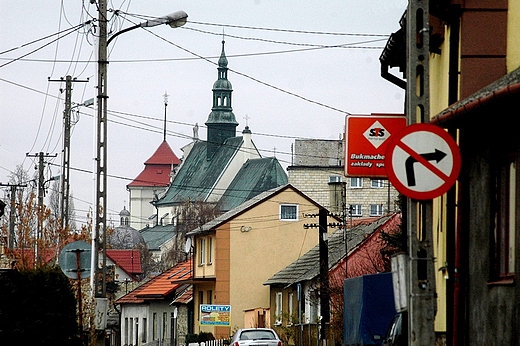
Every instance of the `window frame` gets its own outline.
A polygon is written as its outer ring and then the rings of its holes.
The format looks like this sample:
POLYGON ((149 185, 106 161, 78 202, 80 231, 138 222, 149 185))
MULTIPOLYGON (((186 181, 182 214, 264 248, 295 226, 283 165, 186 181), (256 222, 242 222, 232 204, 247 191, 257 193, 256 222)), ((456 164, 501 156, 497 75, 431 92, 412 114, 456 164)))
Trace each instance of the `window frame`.
POLYGON ((518 158, 509 158, 499 162, 495 168, 494 189, 492 204, 494 206, 492 218, 494 221, 492 225, 492 235, 493 233, 492 250, 493 254, 491 272, 491 284, 511 284, 515 281, 516 253, 516 232, 517 226, 516 222, 517 216, 516 212, 518 199, 517 193, 519 177, 519 162, 518 158))
POLYGON ((275 295, 275 321, 274 326, 278 326, 282 324, 283 306, 283 292, 276 292, 275 295))
POLYGON ((363 188, 363 178, 359 177, 351 177, 349 183, 349 187, 352 189, 358 189, 363 188), (353 184, 354 180, 356 183, 357 184, 353 184))
POLYGON ((380 189, 385 187, 385 180, 383 179, 371 179, 370 182, 370 187, 376 189, 380 189))
POLYGON ((362 216, 363 215, 362 210, 362 204, 351 204, 350 206, 350 210, 351 216, 356 217, 362 216))
POLYGON ((299 205, 297 204, 285 203, 281 203, 279 206, 279 219, 280 221, 284 221, 293 222, 298 221, 299 217, 299 205), (295 208, 294 217, 295 218, 288 218, 284 217, 285 213, 282 212, 282 209, 286 207, 288 207, 295 208))
POLYGON ((382 216, 383 214, 383 205, 381 204, 370 204, 369 209, 369 216, 382 216), (373 211, 373 207, 374 208, 376 209, 374 213, 373 211))
POLYGON ((199 266, 202 266, 206 264, 206 257, 205 259, 206 253, 206 241, 205 237, 201 237, 198 239, 199 245, 199 266))

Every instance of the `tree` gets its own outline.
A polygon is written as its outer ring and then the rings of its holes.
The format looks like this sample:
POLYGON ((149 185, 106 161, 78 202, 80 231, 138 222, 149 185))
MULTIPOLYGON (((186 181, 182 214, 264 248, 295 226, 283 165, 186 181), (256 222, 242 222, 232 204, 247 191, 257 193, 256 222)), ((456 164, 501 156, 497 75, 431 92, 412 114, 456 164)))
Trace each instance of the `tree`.
POLYGON ((76 299, 68 279, 57 266, 53 266, 21 271, 13 270, 0 273, 0 325, 0 339, 15 341, 20 344, 31 345, 79 345, 76 320, 76 299))
POLYGON ((220 211, 216 208, 214 203, 210 203, 199 201, 193 202, 187 201, 181 209, 180 214, 179 221, 175 235, 174 244, 161 260, 162 267, 161 270, 165 270, 182 261, 186 260, 185 246, 186 242, 186 233, 192 231, 210 221, 214 219, 220 215, 220 211))

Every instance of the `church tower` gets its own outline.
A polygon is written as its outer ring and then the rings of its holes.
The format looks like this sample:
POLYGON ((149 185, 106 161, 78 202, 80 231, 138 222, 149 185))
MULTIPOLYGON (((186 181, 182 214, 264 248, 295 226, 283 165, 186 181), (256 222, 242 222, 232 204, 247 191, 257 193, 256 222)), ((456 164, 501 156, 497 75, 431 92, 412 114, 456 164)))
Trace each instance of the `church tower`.
POLYGON ((225 54, 224 47, 225 42, 223 39, 222 44, 222 51, 218 63, 218 79, 213 85, 213 103, 212 110, 205 124, 207 125, 207 159, 210 160, 227 138, 236 137, 236 128, 238 124, 232 110, 232 86, 227 78, 228 66, 228 61, 225 54))

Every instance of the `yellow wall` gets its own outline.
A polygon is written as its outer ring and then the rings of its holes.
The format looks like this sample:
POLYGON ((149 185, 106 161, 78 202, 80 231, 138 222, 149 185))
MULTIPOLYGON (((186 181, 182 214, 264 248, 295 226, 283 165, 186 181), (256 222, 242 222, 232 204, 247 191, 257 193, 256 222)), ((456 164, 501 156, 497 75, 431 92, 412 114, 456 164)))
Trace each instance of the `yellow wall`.
MULTIPOLYGON (((220 226, 215 230, 195 237, 195 278, 194 295, 196 332, 211 332, 218 338, 227 337, 238 328, 251 327, 255 322, 251 320, 254 315, 250 311, 270 310, 270 287, 262 285, 269 278, 318 244, 318 228, 304 229, 304 224, 319 223, 318 218, 303 218, 303 214, 318 214, 318 207, 292 189, 288 188, 270 199, 263 202, 220 226), (199 291, 202 291, 203 303, 207 304, 208 291, 212 292, 212 304, 232 305, 231 319, 232 327, 199 327, 199 291), (214 238, 213 245, 214 256, 211 264, 206 260, 204 265, 200 265, 200 253, 197 248, 200 244, 200 237, 205 237, 207 248, 209 236, 214 238), (279 204, 298 204, 298 221, 279 221, 279 204), (206 283, 200 283, 203 278, 210 281, 206 283)), ((269 324, 269 315, 265 321, 269 324)))
POLYGON ((506 59, 507 67, 507 73, 511 72, 516 69, 520 66, 520 1, 516 0, 509 0, 508 7, 507 47, 507 55, 506 59))
POLYGON ((305 230, 303 226, 304 223, 318 223, 318 218, 303 218, 302 213, 318 213, 317 207, 296 193, 291 190, 287 190, 245 213, 232 222, 230 230, 230 299, 232 303, 233 315, 233 324, 240 327, 244 327, 244 311, 249 309, 262 308, 270 309, 270 287, 263 285, 270 277, 294 261, 313 247, 318 243, 318 230, 314 228, 305 230), (299 214, 298 221, 282 221, 278 219, 280 203, 296 203, 299 207, 299 214), (243 227, 252 227, 249 231, 245 232, 243 227))

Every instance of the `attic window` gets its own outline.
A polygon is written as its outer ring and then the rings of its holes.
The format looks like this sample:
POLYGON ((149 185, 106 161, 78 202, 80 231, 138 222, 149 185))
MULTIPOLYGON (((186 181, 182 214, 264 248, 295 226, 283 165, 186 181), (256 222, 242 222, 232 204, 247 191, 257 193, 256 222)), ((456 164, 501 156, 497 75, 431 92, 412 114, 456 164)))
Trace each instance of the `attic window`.
POLYGON ((298 205, 294 204, 280 204, 280 209, 279 219, 282 221, 298 221, 298 205))

